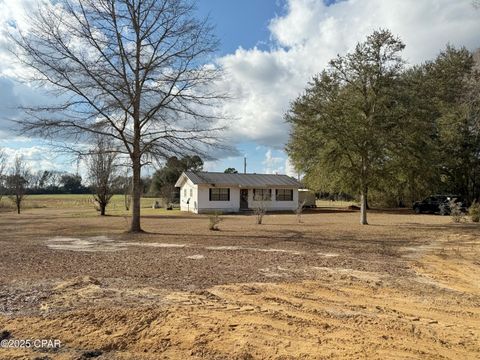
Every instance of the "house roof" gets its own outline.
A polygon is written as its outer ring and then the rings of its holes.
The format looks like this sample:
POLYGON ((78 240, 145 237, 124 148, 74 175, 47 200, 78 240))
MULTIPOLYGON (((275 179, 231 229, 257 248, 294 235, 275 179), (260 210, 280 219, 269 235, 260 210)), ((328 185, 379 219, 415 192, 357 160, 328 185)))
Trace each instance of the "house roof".
POLYGON ((242 187, 286 187, 303 188, 302 184, 294 178, 286 175, 268 174, 234 174, 215 172, 202 172, 184 171, 175 185, 177 188, 181 186, 185 177, 191 180, 194 184, 223 185, 232 185, 242 187))

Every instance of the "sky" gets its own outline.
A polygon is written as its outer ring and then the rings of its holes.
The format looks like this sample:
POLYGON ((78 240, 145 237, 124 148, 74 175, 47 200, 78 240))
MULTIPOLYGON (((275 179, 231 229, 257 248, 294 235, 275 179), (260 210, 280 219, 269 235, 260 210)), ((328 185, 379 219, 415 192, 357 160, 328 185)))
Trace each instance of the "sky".
MULTIPOLYGON (((226 114, 233 114, 226 135, 237 150, 234 157, 231 153, 217 154, 217 160, 206 162, 205 169, 209 171, 222 171, 229 166, 243 171, 243 157, 247 157, 247 171, 259 173, 284 173, 296 175, 284 150, 290 129, 283 119, 291 101, 301 94, 310 79, 325 68, 329 60, 339 54, 345 54, 377 28, 388 28, 405 42, 406 46, 403 56, 409 66, 433 59, 448 43, 474 50, 480 47, 480 10, 475 7, 472 0, 345 0, 341 1, 303 0, 198 0, 198 16, 209 16, 222 45, 211 61, 225 69, 224 86, 233 99, 222 105, 226 114)), ((20 19, 33 5, 35 0, 0 0, 0 145, 12 159, 15 154, 22 154, 33 170, 54 169, 75 172, 80 166, 66 156, 54 153, 39 139, 28 138, 12 131, 9 119, 20 116, 15 105, 41 102, 44 97, 42 90, 31 88, 28 84, 20 83, 11 57, 6 50, 5 28, 10 21, 20 19)))

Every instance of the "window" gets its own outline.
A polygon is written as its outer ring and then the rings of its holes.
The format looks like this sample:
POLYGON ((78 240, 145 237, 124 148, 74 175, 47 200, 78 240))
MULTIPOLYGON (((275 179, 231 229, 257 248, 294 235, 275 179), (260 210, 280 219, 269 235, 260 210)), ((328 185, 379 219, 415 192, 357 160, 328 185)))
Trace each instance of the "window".
POLYGON ((276 192, 276 200, 279 201, 293 201, 293 189, 277 189, 276 192))
POLYGON ((228 188, 210 188, 209 191, 209 200, 212 201, 229 201, 230 199, 230 189, 228 188))
POLYGON ((184 188, 184 197, 187 197, 187 190, 188 189, 184 188))
POLYGON ((193 197, 193 190, 191 187, 190 192, 190 197, 193 197))
POLYGON ((270 201, 271 199, 271 189, 253 189, 253 200, 256 201, 270 201))

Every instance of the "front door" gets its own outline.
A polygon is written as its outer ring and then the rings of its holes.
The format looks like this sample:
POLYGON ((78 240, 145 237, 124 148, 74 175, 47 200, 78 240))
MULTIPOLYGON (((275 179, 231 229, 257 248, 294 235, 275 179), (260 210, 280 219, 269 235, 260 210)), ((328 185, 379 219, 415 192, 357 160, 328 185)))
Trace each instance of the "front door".
POLYGON ((248 189, 240 189, 240 209, 248 209, 248 189))

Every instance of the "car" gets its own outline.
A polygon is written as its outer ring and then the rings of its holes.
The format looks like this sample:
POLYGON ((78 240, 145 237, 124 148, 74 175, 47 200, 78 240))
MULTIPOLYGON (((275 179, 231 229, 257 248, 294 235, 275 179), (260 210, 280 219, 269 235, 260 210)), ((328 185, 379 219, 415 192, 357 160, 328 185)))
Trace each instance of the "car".
POLYGON ((450 201, 453 200, 457 203, 460 203, 460 208, 463 213, 467 211, 466 203, 461 196, 457 195, 433 195, 428 197, 421 201, 414 202, 413 209, 416 214, 427 213, 439 213, 445 215, 450 214, 450 201))

